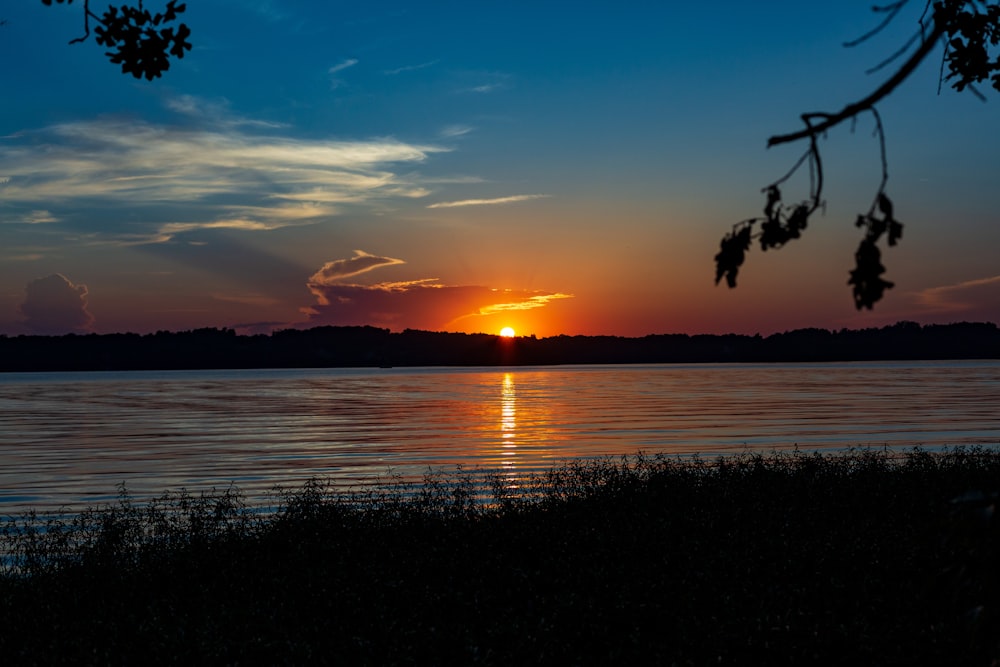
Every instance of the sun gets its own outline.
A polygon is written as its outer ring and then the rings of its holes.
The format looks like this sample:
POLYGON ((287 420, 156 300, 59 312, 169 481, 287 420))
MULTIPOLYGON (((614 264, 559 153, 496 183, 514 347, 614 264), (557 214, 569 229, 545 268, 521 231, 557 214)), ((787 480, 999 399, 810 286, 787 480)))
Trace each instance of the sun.
POLYGON ((507 338, 511 338, 515 337, 515 330, 509 326, 501 329, 499 336, 507 338))

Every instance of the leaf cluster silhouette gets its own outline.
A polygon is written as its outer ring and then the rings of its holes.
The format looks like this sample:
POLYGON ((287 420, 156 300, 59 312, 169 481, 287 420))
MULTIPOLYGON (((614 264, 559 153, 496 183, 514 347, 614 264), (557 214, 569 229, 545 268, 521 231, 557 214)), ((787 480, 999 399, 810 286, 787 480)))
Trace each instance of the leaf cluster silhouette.
MULTIPOLYGON (((812 212, 825 204, 822 199, 823 176, 818 141, 830 128, 867 112, 874 116, 881 154, 882 176, 870 211, 858 216, 856 224, 866 232, 855 254, 856 267, 850 271, 848 283, 852 288, 855 307, 871 309, 894 284, 882 277, 886 271, 877 242, 885 233, 889 247, 897 244, 903 227, 893 215, 893 204, 885 192, 888 175, 884 127, 875 105, 896 89, 937 46, 942 45, 941 82, 948 81, 957 92, 967 90, 985 101, 975 85, 987 81, 1000 92, 1000 0, 939 0, 926 3, 915 33, 902 47, 868 72, 874 72, 899 59, 917 44, 912 53, 883 84, 863 99, 849 104, 837 113, 819 112, 801 114, 805 129, 769 138, 768 146, 803 140, 810 141, 807 152, 782 179, 764 189, 768 197, 763 218, 751 218, 738 223, 722 239, 716 257, 716 285, 724 276, 730 289, 735 287, 737 275, 754 238, 760 239, 761 250, 782 247, 789 241, 800 237, 812 212), (789 214, 781 210, 779 186, 807 162, 810 168, 811 188, 809 200, 792 208, 789 214), (759 230, 752 229, 759 222, 759 230)), ((874 29, 844 46, 852 47, 878 35, 911 1, 899 0, 871 9, 886 16, 874 29)))
POLYGON ((887 234, 887 244, 894 247, 902 234, 902 224, 893 218, 893 207, 889 198, 883 193, 879 195, 878 208, 883 217, 878 217, 873 213, 858 216, 856 223, 857 227, 866 229, 866 234, 855 254, 856 268, 851 271, 848 284, 852 285, 856 307, 872 309, 874 303, 882 298, 884 290, 892 288, 894 284, 881 278, 886 269, 880 262, 881 253, 876 243, 883 234, 887 234))
MULTIPOLYGON (((89 7, 89 0, 84 0, 84 22, 85 36, 71 41, 73 43, 86 40, 90 34, 90 20, 94 19, 99 24, 94 30, 97 43, 110 49, 106 54, 111 63, 121 66, 122 73, 149 80, 159 77, 170 67, 170 56, 180 59, 193 47, 187 40, 191 33, 187 24, 172 25, 186 9, 186 4, 178 4, 177 0, 169 0, 163 12, 153 13, 144 8, 141 0, 135 5, 109 6, 103 15, 94 14, 89 7)), ((71 4, 74 0, 54 0, 59 3, 71 4)), ((51 6, 53 0, 41 0, 45 5, 51 6)))

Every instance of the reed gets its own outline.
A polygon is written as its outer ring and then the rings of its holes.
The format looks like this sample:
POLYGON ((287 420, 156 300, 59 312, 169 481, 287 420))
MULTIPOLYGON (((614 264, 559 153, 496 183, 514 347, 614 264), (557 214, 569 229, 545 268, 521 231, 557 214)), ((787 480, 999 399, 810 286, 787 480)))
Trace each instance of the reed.
POLYGON ((993 513, 1000 487, 1000 449, 976 446, 934 452, 857 449, 838 454, 793 452, 753 453, 715 459, 636 456, 573 462, 513 485, 499 473, 478 470, 432 475, 419 485, 392 481, 347 493, 320 479, 293 490, 276 490, 271 508, 249 507, 236 487, 198 495, 178 491, 139 505, 122 488, 117 502, 69 517, 22 516, 8 519, 0 532, 5 559, 0 577, 0 653, 8 664, 237 663, 458 664, 704 664, 708 662, 914 664, 987 664, 1000 657, 999 524, 993 513))

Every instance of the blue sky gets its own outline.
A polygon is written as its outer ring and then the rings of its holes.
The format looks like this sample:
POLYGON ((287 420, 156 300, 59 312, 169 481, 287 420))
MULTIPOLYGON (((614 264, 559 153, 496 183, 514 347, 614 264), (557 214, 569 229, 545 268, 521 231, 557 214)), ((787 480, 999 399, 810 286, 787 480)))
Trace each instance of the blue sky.
MULTIPOLYGON (((938 88, 938 54, 879 107, 887 132, 891 196, 906 227, 902 243, 883 254, 894 288, 872 313, 855 311, 846 280, 860 236, 852 221, 869 207, 879 182, 879 156, 870 116, 831 131, 823 143, 827 207, 802 240, 776 252, 751 250, 736 290, 714 286, 713 254, 732 223, 761 213, 764 186, 783 175, 806 146, 764 148, 768 135, 798 129, 800 112, 837 110, 879 85, 888 72, 864 74, 913 33, 920 7, 909 8, 880 37, 851 50, 841 46, 878 23, 868 3, 458 3, 190 2, 183 19, 192 29, 193 50, 155 82, 135 81, 107 62, 95 41, 67 45, 82 32, 81 5, 49 7, 28 0, 2 10, 0 84, 8 93, 0 115, 0 332, 126 331, 237 325, 243 332, 331 323, 492 332, 509 325, 523 333, 554 333, 769 332, 798 327, 874 326, 909 318, 924 322, 1000 319, 996 104, 938 88)), ((808 195, 804 175, 785 188, 789 200, 808 195)))

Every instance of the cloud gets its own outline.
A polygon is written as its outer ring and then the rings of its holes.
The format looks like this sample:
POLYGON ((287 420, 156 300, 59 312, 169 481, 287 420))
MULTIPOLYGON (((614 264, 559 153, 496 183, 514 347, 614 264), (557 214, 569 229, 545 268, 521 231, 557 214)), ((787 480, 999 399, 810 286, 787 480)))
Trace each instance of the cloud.
POLYGON ((572 295, 557 293, 537 293, 526 298, 522 295, 519 300, 494 304, 486 306, 480 309, 479 314, 486 315, 498 312, 523 310, 527 310, 546 306, 550 301, 558 299, 571 298, 572 295))
POLYGON ((415 65, 404 66, 392 69, 384 70, 383 73, 390 76, 422 69, 433 66, 441 61, 437 59, 435 60, 429 61, 415 65))
POLYGON ((429 279, 404 284, 392 283, 371 285, 335 284, 311 287, 319 303, 302 311, 308 315, 308 326, 331 325, 376 325, 398 330, 408 328, 440 331, 446 330, 459 321, 500 311, 524 310, 542 307, 554 299, 571 298, 572 295, 522 290, 499 291, 483 286, 456 286, 442 285, 429 279))
POLYGON ((915 293, 916 301, 926 309, 935 312, 995 311, 1000 301, 1000 275, 969 280, 954 284, 927 288, 915 293))
POLYGON ((355 65, 360 61, 354 58, 348 58, 336 65, 330 67, 328 71, 329 74, 333 74, 340 71, 344 70, 355 65))
POLYGON ((328 69, 328 74, 331 76, 330 81, 331 89, 335 89, 345 84, 344 81, 334 75, 355 65, 360 61, 354 58, 348 58, 328 69))
POLYGON ((285 128, 288 124, 246 118, 233 114, 230 108, 229 101, 223 98, 218 100, 209 100, 186 94, 166 98, 165 105, 168 109, 178 114, 196 119, 203 123, 207 122, 218 127, 236 127, 245 126, 263 128, 285 128))
POLYGON ((489 94, 510 88, 513 78, 511 74, 499 71, 469 71, 461 74, 467 83, 463 87, 457 88, 458 93, 489 94))
MULTIPOLYGON (((426 196, 428 190, 414 180, 412 165, 426 161, 431 154, 448 149, 407 143, 390 138, 363 140, 298 139, 241 123, 215 123, 199 129, 106 118, 94 121, 65 123, 26 133, 15 140, 0 143, 0 170, 9 180, 2 187, 5 206, 23 211, 46 209, 34 223, 72 216, 77 220, 92 220, 90 229, 77 227, 77 232, 93 234, 96 241, 132 243, 164 242, 177 234, 198 229, 226 227, 259 230, 320 222, 340 213, 338 206, 360 206, 397 198, 426 196), (126 208, 131 212, 126 235, 105 221, 123 218, 112 213, 126 208), (406 176, 396 173, 395 166, 404 164, 410 167, 406 176)), ((187 100, 185 107, 198 102, 187 100)))
POLYGON ((498 205, 540 199, 550 197, 550 195, 544 194, 528 194, 526 195, 516 195, 498 198, 486 199, 472 199, 437 203, 426 206, 430 209, 488 205, 498 205))
POLYGON ((467 134, 473 131, 473 127, 466 125, 456 124, 444 127, 440 132, 440 136, 447 138, 456 138, 467 134))
POLYGON ((62 274, 52 274, 28 283, 25 289, 26 296, 18 311, 25 319, 24 324, 31 333, 51 335, 70 333, 84 333, 89 331, 94 319, 87 309, 88 288, 84 285, 75 285, 62 274))
POLYGON ((57 220, 48 210, 32 210, 26 217, 24 221, 28 224, 40 224, 56 222, 57 220))
POLYGON ((403 264, 404 260, 373 255, 361 250, 355 250, 353 258, 335 260, 328 262, 309 278, 307 285, 322 301, 323 288, 343 279, 359 275, 383 266, 403 264))
POLYGON ((554 300, 569 298, 573 295, 532 290, 499 290, 482 286, 461 286, 441 285, 436 278, 429 278, 364 285, 344 283, 344 279, 384 266, 403 263, 403 260, 370 255, 356 250, 354 258, 329 262, 308 280, 307 285, 317 300, 317 304, 300 309, 307 317, 306 326, 335 325, 377 325, 399 330, 406 328, 433 330, 446 330, 462 320, 504 311, 526 310, 544 307, 554 300))

